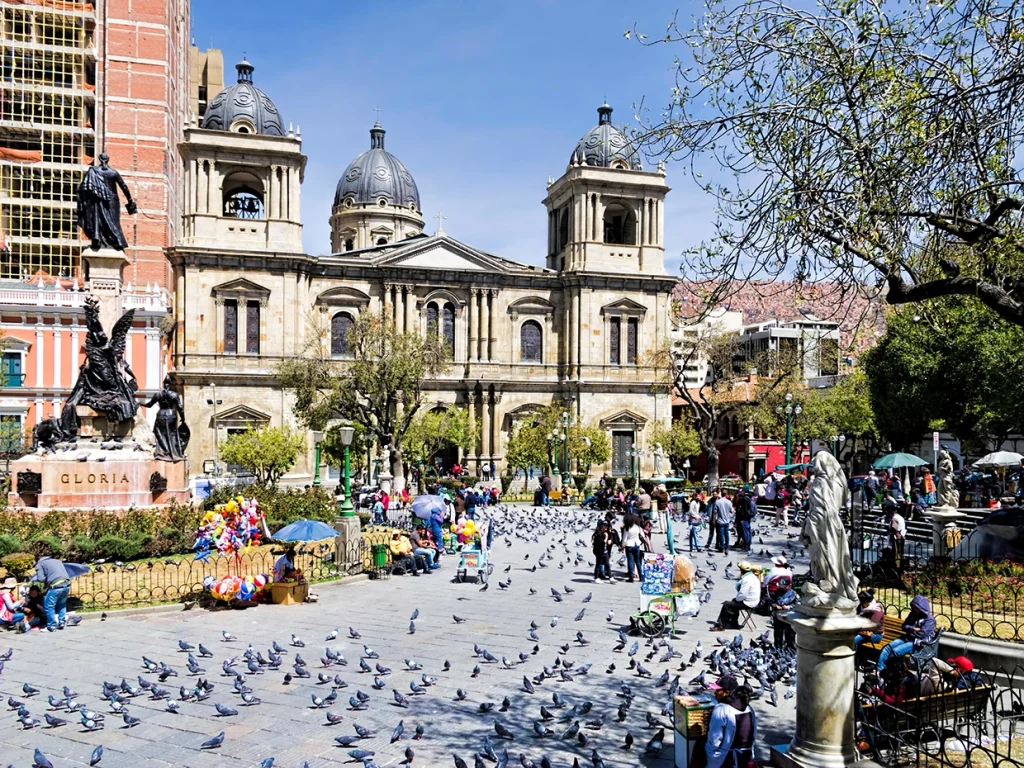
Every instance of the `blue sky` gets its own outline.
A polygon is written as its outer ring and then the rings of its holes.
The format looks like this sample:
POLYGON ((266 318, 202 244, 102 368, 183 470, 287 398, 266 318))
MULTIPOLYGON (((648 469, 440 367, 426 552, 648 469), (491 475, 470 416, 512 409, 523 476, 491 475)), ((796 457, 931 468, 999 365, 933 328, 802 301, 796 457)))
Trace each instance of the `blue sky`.
MULTIPOLYGON (((634 106, 645 100, 656 109, 666 102, 673 83, 673 57, 685 55, 678 46, 645 48, 622 34, 635 23, 654 36, 663 33, 678 4, 655 1, 628 3, 599 0, 551 0, 372 2, 301 0, 291 3, 243 0, 192 0, 193 37, 200 48, 215 47, 225 51, 225 79, 234 82, 234 65, 244 52, 255 67, 254 83, 274 99, 286 121, 300 125, 308 161, 302 195, 305 247, 311 254, 328 252, 328 221, 335 185, 350 160, 369 147, 369 131, 379 105, 388 150, 402 160, 418 183, 428 233, 436 229, 435 213, 443 208, 446 231, 453 237, 508 258, 543 265, 547 220, 541 203, 548 177, 562 175, 575 142, 597 121, 596 107, 606 98, 613 107, 615 124, 634 122, 634 106)), ((709 233, 710 205, 679 166, 669 166, 665 248, 671 271, 677 270, 678 254, 709 233)))

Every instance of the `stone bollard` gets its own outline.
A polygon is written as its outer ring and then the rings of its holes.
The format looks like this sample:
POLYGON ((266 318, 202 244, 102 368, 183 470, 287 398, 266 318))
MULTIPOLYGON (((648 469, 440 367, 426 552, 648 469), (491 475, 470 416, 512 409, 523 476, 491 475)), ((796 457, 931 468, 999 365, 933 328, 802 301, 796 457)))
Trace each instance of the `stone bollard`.
POLYGON ((771 764, 780 768, 844 768, 857 761, 854 733, 855 635, 874 626, 871 622, 854 614, 832 611, 813 616, 813 609, 799 608, 776 616, 789 623, 795 631, 797 648, 796 723, 794 737, 790 744, 771 748, 771 764))
POLYGON ((354 567, 360 564, 362 560, 360 529, 360 519, 356 516, 340 516, 335 519, 333 527, 338 531, 338 535, 335 539, 337 563, 339 570, 345 573, 350 573, 354 567))
POLYGON ((961 518, 959 511, 952 507, 933 507, 923 512, 924 516, 932 522, 932 547, 933 557, 947 557, 951 550, 946 546, 945 535, 946 526, 951 523, 956 524, 961 518))

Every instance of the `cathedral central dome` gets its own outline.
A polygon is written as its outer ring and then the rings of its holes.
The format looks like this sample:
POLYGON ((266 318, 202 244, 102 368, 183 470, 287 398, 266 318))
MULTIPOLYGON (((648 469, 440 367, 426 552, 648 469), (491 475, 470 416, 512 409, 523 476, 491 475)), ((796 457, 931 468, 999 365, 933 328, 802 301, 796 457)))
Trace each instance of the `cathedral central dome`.
POLYGON ((336 187, 334 206, 352 207, 370 204, 384 206, 408 207, 419 212, 420 202, 417 186, 410 173, 398 159, 384 149, 385 131, 378 122, 370 129, 371 147, 352 161, 346 169, 336 187))

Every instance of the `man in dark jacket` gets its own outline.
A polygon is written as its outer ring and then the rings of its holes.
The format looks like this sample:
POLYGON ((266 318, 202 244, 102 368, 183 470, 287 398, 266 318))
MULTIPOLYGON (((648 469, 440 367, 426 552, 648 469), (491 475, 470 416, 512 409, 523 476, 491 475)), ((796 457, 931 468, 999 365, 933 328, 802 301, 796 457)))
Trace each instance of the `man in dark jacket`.
POLYGON ((937 628, 935 619, 930 610, 928 599, 921 595, 916 595, 909 604, 911 609, 902 626, 903 637, 892 641, 882 648, 877 664, 877 668, 880 674, 893 656, 904 656, 911 653, 920 646, 930 643, 935 639, 937 628))
POLYGON ((63 630, 66 625, 66 604, 70 589, 70 577, 62 562, 50 557, 43 557, 36 564, 36 568, 33 580, 44 584, 46 591, 44 599, 44 605, 47 621, 47 631, 63 630))

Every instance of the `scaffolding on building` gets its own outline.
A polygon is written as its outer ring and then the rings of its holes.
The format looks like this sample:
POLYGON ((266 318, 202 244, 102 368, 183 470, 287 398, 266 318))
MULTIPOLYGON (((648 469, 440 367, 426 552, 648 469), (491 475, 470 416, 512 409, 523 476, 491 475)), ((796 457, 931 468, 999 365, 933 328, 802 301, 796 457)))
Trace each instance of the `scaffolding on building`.
POLYGON ((92 163, 95 152, 96 77, 95 10, 91 3, 68 0, 0 0, 0 280, 27 280, 41 273, 55 277, 81 277, 82 238, 76 227, 74 193, 87 166, 92 163))

